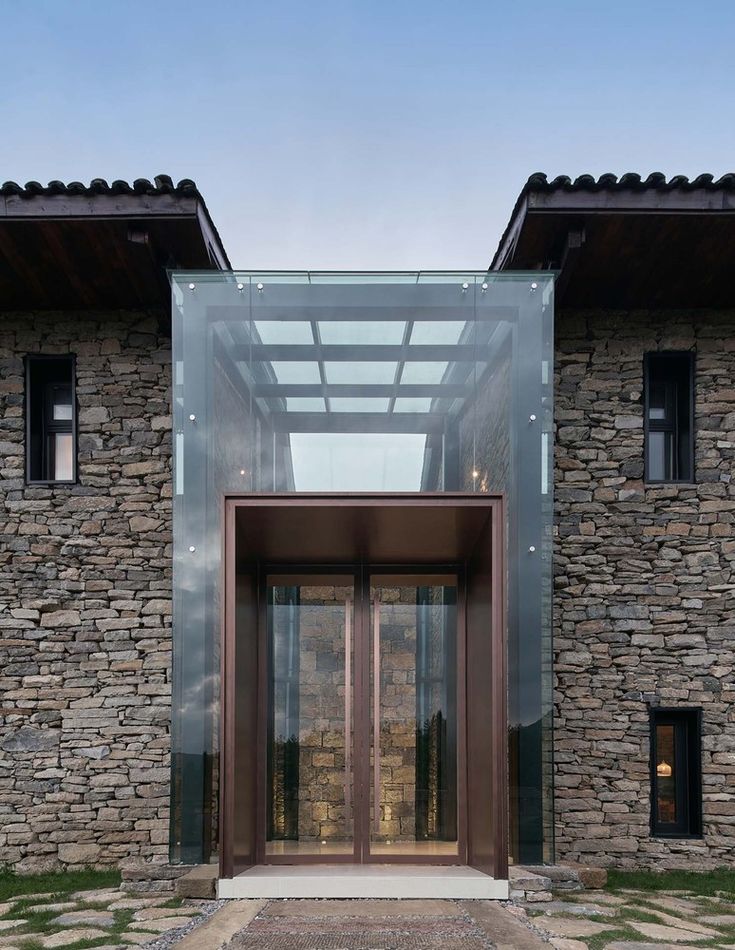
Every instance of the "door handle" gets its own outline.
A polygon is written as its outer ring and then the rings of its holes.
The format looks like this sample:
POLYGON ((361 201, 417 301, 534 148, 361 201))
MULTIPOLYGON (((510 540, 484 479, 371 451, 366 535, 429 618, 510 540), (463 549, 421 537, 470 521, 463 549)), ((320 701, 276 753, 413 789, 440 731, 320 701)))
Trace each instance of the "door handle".
POLYGON ((374 595, 373 620, 373 791, 374 813, 374 830, 377 836, 380 832, 380 794, 381 790, 380 747, 380 641, 380 601, 379 594, 377 590, 374 595))
POLYGON ((351 804, 352 772, 351 760, 352 742, 352 687, 352 632, 351 628, 352 612, 352 598, 348 592, 345 601, 345 676, 344 709, 344 737, 345 747, 344 760, 345 764, 344 785, 344 795, 347 821, 349 819, 349 811, 351 804))

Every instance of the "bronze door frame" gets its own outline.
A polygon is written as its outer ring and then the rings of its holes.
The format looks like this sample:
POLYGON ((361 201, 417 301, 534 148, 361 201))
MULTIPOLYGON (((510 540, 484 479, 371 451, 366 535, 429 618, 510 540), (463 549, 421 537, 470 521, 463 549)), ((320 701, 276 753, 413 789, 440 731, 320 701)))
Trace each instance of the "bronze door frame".
MULTIPOLYGON (((457 577, 457 720, 458 766, 457 771, 458 855, 369 855, 369 780, 370 714, 362 715, 359 738, 356 720, 353 743, 353 796, 359 786, 368 793, 368 805, 354 811, 354 846, 352 855, 303 855, 296 862, 292 856, 268 856, 271 864, 322 863, 470 864, 498 878, 507 878, 507 740, 504 529, 503 497, 462 493, 344 494, 322 493, 296 494, 250 493, 246 495, 224 496, 222 650, 220 826, 220 876, 231 877, 248 867, 265 862, 266 703, 263 686, 267 672, 263 640, 265 633, 264 562, 250 563, 246 569, 257 587, 257 713, 255 763, 250 758, 255 796, 254 814, 245 817, 253 844, 251 853, 234 860, 232 834, 241 793, 235 784, 237 744, 235 655, 237 616, 236 514, 239 509, 299 508, 303 510, 330 507, 336 517, 341 508, 365 509, 402 507, 410 510, 451 508, 490 513, 490 532, 483 531, 483 544, 492 563, 488 612, 481 628, 493 661, 480 696, 467 667, 469 649, 468 578, 464 575, 471 558, 451 562, 450 571, 436 563, 368 563, 295 564, 292 560, 269 564, 272 574, 334 573, 356 577, 354 603, 369 602, 370 575, 454 573, 457 577), (467 759, 469 715, 489 720, 484 730, 490 738, 487 751, 493 787, 477 788, 467 759), (485 835, 480 848, 476 843, 476 834, 485 835), (482 827, 477 831, 478 814, 482 827)), ((366 610, 354 610, 354 706, 367 709, 369 659, 356 653, 370 650, 369 635, 364 629, 366 610)))

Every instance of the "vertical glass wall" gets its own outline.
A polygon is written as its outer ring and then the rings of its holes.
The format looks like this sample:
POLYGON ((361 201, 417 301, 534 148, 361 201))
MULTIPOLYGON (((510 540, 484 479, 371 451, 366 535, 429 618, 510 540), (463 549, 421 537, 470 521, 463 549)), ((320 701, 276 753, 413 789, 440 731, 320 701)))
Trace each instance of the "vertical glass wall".
POLYGON ((553 858, 551 708, 551 587, 553 363, 553 278, 547 274, 349 274, 201 272, 173 274, 174 548, 174 609, 171 861, 190 863, 207 861, 217 842, 219 659, 223 495, 232 492, 504 492, 508 519, 508 645, 511 855, 518 862, 539 862, 553 858))

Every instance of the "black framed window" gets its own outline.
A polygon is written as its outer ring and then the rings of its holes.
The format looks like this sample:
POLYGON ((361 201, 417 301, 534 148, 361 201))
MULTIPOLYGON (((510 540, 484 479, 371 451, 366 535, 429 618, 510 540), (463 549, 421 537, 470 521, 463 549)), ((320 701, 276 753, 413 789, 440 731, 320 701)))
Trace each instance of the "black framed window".
POLYGON ((680 837, 700 836, 702 832, 701 779, 701 709, 652 709, 651 714, 651 833, 657 836, 680 837))
POLYGON ((644 362, 645 414, 645 476, 647 482, 692 482, 694 478, 694 354, 690 352, 660 352, 646 354, 644 362))
POLYGON ((75 360, 73 356, 45 356, 36 355, 26 357, 26 473, 28 482, 72 482, 76 480, 76 411, 75 388, 75 360))

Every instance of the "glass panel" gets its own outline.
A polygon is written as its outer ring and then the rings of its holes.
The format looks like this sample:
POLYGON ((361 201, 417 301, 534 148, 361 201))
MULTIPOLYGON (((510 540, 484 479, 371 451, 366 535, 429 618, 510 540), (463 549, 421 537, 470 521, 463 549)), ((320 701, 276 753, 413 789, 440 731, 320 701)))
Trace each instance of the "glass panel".
POLYGON ((268 654, 268 714, 266 855, 353 854, 353 784, 352 773, 353 715, 353 591, 351 586, 282 586, 269 586, 267 601, 268 654))
POLYGON ((68 481, 73 479, 73 438, 71 433, 56 433, 51 436, 52 444, 52 463, 53 479, 60 481, 68 481))
POLYGON ((386 492, 413 491, 420 482, 426 453, 426 436, 421 434, 355 434, 295 433, 290 440, 294 485, 296 491, 373 491, 386 492))
POLYGON ((217 784, 221 602, 221 506, 224 493, 332 491, 504 493, 507 514, 508 636, 511 834, 513 858, 521 863, 553 862, 551 704, 551 535, 553 495, 550 490, 553 419, 553 276, 541 273, 448 273, 353 274, 196 272, 172 275, 175 456, 171 860, 197 864, 209 859, 209 842, 217 840, 217 784), (335 399, 378 399, 378 411, 334 410, 335 399))
POLYGON ((64 386, 63 387, 55 386, 53 389, 53 403, 52 416, 54 421, 66 421, 72 419, 72 414, 71 391, 70 387, 64 386))
POLYGON ((416 322, 413 326, 410 341, 413 344, 456 344, 467 324, 463 321, 436 321, 432 322, 416 322))
POLYGON ((456 655, 457 645, 456 586, 403 586, 397 577, 394 586, 371 587, 371 662, 370 675, 371 731, 370 850, 373 855, 457 855, 457 754, 456 655))
POLYGON ((261 342, 265 344, 312 344, 314 340, 311 324, 306 322, 292 321, 257 321, 255 327, 261 342))
POLYGON ((326 380, 331 384, 391 384, 394 380, 397 367, 397 362, 381 362, 359 361, 359 350, 355 351, 355 361, 333 362, 325 362, 326 380))
POLYGON ((665 384, 651 381, 649 385, 649 420, 666 420, 667 411, 667 388, 665 384))
POLYGON ((389 400, 386 398, 346 398, 332 397, 330 403, 331 411, 338 412, 385 412, 388 408, 389 400))
POLYGON ((448 363, 435 361, 433 362, 408 362, 404 367, 400 383, 409 384, 432 383, 440 383, 447 369, 448 363))
POLYGON ((648 478, 652 480, 665 480, 671 478, 672 446, 673 441, 671 432, 655 431, 648 431, 648 478))
POLYGON ((269 364, 276 377, 277 381, 282 384, 296 384, 321 383, 321 378, 319 372, 319 367, 316 362, 296 361, 284 362, 272 360, 269 364))
POLYGON ((333 321, 319 322, 319 332, 322 343, 327 344, 348 344, 352 346, 366 344, 398 344, 402 342, 405 331, 405 322, 401 321, 353 321, 349 322, 333 321))
POLYGON ((657 759, 656 763, 657 785, 657 820, 662 823, 673 824, 677 823, 676 785, 678 764, 675 755, 675 726, 671 724, 661 724, 656 726, 656 745, 657 759))

